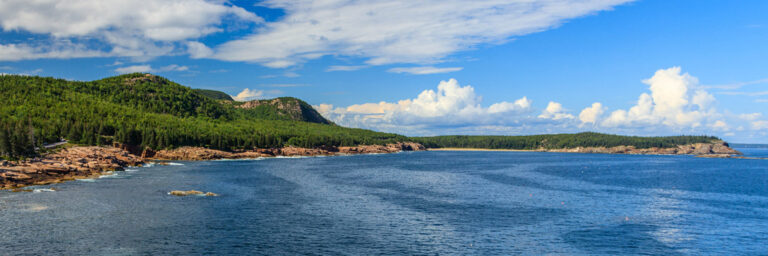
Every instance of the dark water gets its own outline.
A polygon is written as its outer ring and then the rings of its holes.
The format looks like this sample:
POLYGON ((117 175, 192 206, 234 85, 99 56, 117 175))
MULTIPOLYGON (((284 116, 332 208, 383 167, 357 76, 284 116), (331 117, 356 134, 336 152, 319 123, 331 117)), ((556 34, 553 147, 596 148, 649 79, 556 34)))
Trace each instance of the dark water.
MULTIPOLYGON (((61 255, 136 255, 159 254, 192 255, 210 254, 225 255, 345 254, 358 255, 466 255, 553 254, 768 255, 768 160, 706 159, 683 156, 651 156, 502 152, 414 152, 401 154, 238 161, 180 162, 184 165, 140 168, 91 181, 78 181, 55 185, 56 192, 20 193, 0 192, 0 254, 61 255), (220 193, 220 197, 173 197, 166 193, 176 189, 193 189, 220 193)), ((747 154, 760 155, 768 152, 748 148, 747 154)))

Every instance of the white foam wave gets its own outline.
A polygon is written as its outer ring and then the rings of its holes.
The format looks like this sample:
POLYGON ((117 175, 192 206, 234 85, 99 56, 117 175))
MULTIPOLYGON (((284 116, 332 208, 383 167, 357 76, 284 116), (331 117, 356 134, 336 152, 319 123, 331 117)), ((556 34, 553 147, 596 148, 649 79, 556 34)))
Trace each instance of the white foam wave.
POLYGON ((35 189, 34 188, 33 193, 50 192, 55 192, 55 190, 53 189, 47 188, 43 188, 41 189, 35 189))
POLYGON ((170 166, 182 166, 185 164, 179 163, 171 162, 167 164, 170 166))
POLYGON ((115 172, 109 172, 111 173, 107 173, 103 175, 101 175, 98 177, 99 179, 106 178, 117 178, 118 176, 119 175, 115 172))

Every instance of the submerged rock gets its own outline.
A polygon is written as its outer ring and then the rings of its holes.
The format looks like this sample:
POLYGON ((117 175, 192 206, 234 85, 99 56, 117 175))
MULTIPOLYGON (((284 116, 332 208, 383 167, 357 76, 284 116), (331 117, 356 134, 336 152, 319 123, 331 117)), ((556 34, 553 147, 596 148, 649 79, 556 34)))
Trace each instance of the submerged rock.
POLYGON ((205 192, 194 190, 183 191, 181 190, 174 190, 168 193, 169 195, 180 196, 196 195, 203 196, 217 196, 219 195, 212 192, 205 192))

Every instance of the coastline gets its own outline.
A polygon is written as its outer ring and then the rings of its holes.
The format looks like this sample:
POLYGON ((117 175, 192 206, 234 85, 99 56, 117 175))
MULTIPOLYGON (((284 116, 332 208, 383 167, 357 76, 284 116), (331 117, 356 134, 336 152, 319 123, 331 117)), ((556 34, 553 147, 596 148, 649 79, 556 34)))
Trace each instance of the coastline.
POLYGON ((666 148, 653 147, 647 148, 637 148, 633 146, 597 147, 583 147, 567 148, 549 149, 545 148, 531 149, 494 149, 472 148, 458 148, 454 147, 438 148, 428 148, 429 151, 485 151, 518 152, 546 152, 569 153, 587 153, 610 154, 624 154, 647 155, 693 155, 698 157, 719 158, 744 158, 742 153, 729 147, 728 144, 722 141, 717 141, 709 143, 698 143, 666 148))
POLYGON ((125 167, 140 166, 150 161, 165 161, 176 160, 197 161, 231 159, 249 159, 283 157, 318 156, 333 156, 363 154, 370 154, 393 153, 404 151, 421 151, 426 150, 422 144, 408 142, 400 142, 384 145, 364 145, 349 147, 300 148, 291 146, 281 148, 257 149, 233 152, 197 147, 183 147, 170 150, 144 150, 139 154, 128 153, 130 148, 123 145, 107 146, 79 146, 60 149, 59 151, 33 159, 21 161, 8 161, 0 160, 0 190, 27 191, 19 189, 27 186, 52 184, 81 179, 87 179, 97 177, 111 172, 124 170, 125 167))
POLYGON ((346 147, 333 147, 303 148, 290 146, 279 148, 259 148, 234 152, 198 147, 184 147, 168 150, 154 150, 148 149, 131 153, 131 148, 124 145, 76 147, 65 148, 38 158, 22 161, 0 161, 0 190, 13 189, 34 185, 45 185, 67 181, 97 177, 109 172, 122 170, 126 167, 143 165, 149 161, 171 161, 175 160, 198 161, 230 159, 251 159, 281 157, 324 156, 337 156, 363 154, 375 154, 394 153, 404 151, 426 151, 535 152, 584 153, 656 155, 693 155, 697 157, 749 159, 723 142, 701 143, 682 145, 672 148, 636 148, 631 146, 603 147, 582 147, 559 149, 546 149, 542 148, 530 150, 510 149, 459 148, 452 147, 442 148, 426 148, 422 144, 411 142, 399 142, 385 145, 365 145, 346 147))
POLYGON ((536 150, 513 149, 496 149, 474 148, 462 148, 450 147, 446 147, 444 148, 428 148, 425 150, 430 151, 490 151, 511 152, 539 152, 536 150))

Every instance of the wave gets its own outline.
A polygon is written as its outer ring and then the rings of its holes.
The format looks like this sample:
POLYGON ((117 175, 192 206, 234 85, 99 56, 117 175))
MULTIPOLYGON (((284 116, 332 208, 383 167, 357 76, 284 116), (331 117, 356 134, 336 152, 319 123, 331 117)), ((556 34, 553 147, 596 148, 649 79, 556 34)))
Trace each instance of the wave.
POLYGON ((111 172, 109 173, 108 173, 101 175, 98 177, 99 179, 106 178, 118 178, 118 174, 115 172, 111 172))
POLYGON ((33 193, 50 192, 55 192, 56 190, 48 188, 43 188, 39 189, 35 189, 32 191, 33 193))
POLYGON ((92 178, 87 178, 85 179, 77 179, 77 181, 88 182, 95 182, 96 180, 92 178))
POLYGON ((170 166, 182 166, 185 164, 179 163, 171 162, 167 164, 170 166))

